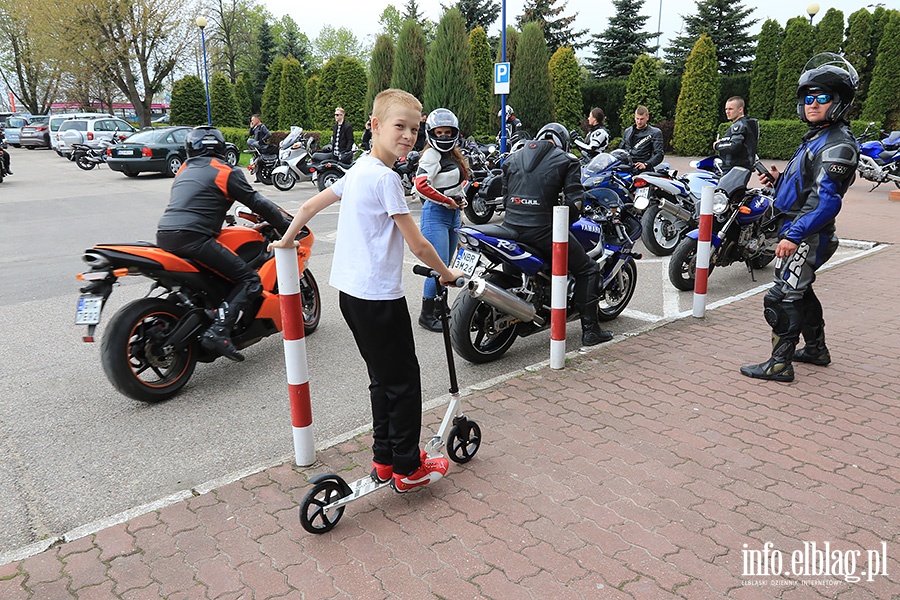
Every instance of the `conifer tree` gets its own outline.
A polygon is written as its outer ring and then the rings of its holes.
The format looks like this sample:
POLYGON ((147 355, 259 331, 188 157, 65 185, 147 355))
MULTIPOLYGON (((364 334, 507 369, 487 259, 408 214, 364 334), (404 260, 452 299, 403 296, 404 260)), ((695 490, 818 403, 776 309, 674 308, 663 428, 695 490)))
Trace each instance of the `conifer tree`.
POLYGON ((423 97, 424 110, 430 111, 440 107, 447 108, 454 112, 459 120, 460 131, 464 136, 474 132, 476 125, 477 101, 475 83, 469 58, 465 24, 462 14, 454 7, 445 12, 437 26, 434 40, 430 47, 426 62, 426 79, 423 97))
POLYGON ((634 113, 637 107, 641 105, 646 106, 650 114, 650 123, 658 122, 662 115, 662 104, 660 99, 659 82, 659 73, 660 69, 658 61, 646 54, 642 54, 636 61, 626 85, 626 93, 619 118, 622 131, 634 124, 634 113))
POLYGON ((577 128, 583 117, 583 105, 579 83, 580 75, 579 65, 572 48, 568 47, 561 47, 553 54, 549 62, 549 70, 553 94, 555 113, 555 121, 561 123, 569 130, 577 128))
MULTIPOLYGON (((506 56, 505 61, 510 64, 510 73, 512 79, 516 70, 515 66, 519 34, 518 30, 511 26, 507 26, 506 35, 506 56)), ((492 100, 491 119, 491 124, 496 124, 498 133, 500 129, 500 122, 498 112, 500 108, 501 99, 500 95, 494 95, 492 100)), ((501 43, 498 43, 495 62, 503 62, 501 43)), ((508 103, 510 98, 507 98, 508 103)))
POLYGON ((367 87, 367 78, 365 68, 361 62, 355 58, 346 58, 340 65, 337 73, 335 93, 332 100, 333 105, 345 108, 345 120, 350 123, 355 131, 361 131, 369 115, 365 103, 367 87))
POLYGON ((468 55, 472 70, 473 79, 475 86, 477 102, 475 128, 475 133, 482 135, 489 134, 495 121, 492 117, 492 106, 493 86, 493 67, 491 59, 491 51, 486 32, 479 26, 470 31, 468 45, 468 55))
POLYGON ((237 105, 232 86, 226 75, 220 72, 216 72, 211 76, 210 91, 211 112, 213 124, 217 127, 236 127, 241 125, 242 121, 238 115, 237 105))
POLYGON ((553 120, 553 96, 549 73, 547 44, 539 23, 529 22, 524 25, 521 35, 518 40, 515 67, 510 79, 511 90, 509 101, 514 107, 526 130, 533 135, 544 125, 553 120))
POLYGON ((308 106, 306 92, 306 77, 301 64, 297 59, 291 57, 284 60, 282 72, 279 99, 278 114, 279 118, 277 124, 278 129, 282 131, 289 131, 291 126, 303 126, 308 123, 308 106))
POLYGON ((365 104, 367 116, 371 112, 375 96, 382 91, 390 87, 394 60, 394 45, 389 34, 380 34, 377 39, 369 63, 369 72, 365 104))
POLYGON ((316 120, 318 128, 323 130, 331 129, 333 122, 333 109, 340 105, 334 100, 337 89, 338 73, 341 65, 348 57, 344 55, 337 55, 328 60, 324 65, 319 74, 316 108, 316 120))
POLYGON ((834 8, 829 8, 823 17, 815 27, 815 36, 816 40, 815 49, 815 53, 826 52, 840 53, 842 49, 844 40, 844 25, 843 12, 834 8))
POLYGON ((806 63, 813 54, 814 40, 814 30, 806 18, 796 17, 789 20, 785 29, 785 35, 779 59, 775 96, 771 118, 776 119, 792 119, 797 117, 797 98, 796 94, 798 81, 806 63))
POLYGON ((774 104, 776 83, 778 72, 778 62, 784 33, 777 21, 770 19, 764 22, 758 38, 756 58, 753 63, 750 90, 747 108, 756 118, 764 120, 770 118, 774 104))
POLYGON ((720 72, 724 75, 736 74, 748 70, 754 51, 754 36, 750 35, 749 30, 759 19, 747 20, 755 8, 745 8, 741 3, 730 0, 697 0, 697 13, 683 17, 685 33, 676 37, 665 51, 668 72, 675 75, 681 75, 684 71, 684 62, 702 33, 709 35, 717 51, 720 63, 720 72))
POLYGON ((237 107, 239 115, 243 122, 249 122, 249 117, 253 113, 252 101, 249 94, 249 89, 247 85, 247 74, 241 73, 238 78, 233 87, 237 107))
POLYGON ((392 71, 391 87, 404 90, 421 100, 425 82, 425 70, 426 46, 425 37, 421 26, 415 20, 407 20, 404 24, 399 37, 394 56, 394 63, 392 71))
POLYGON ((718 74, 718 61, 715 48, 710 37, 702 33, 685 63, 685 71, 679 96, 674 128, 673 147, 679 154, 689 156, 708 152, 715 138, 718 124, 719 111, 718 102, 719 81, 718 74))
POLYGON ((444 9, 455 8, 460 11, 465 21, 467 32, 471 32, 479 26, 486 31, 495 23, 501 12, 501 4, 496 0, 458 0, 449 7, 441 5, 444 9))
POLYGON ((656 47, 650 45, 650 41, 655 37, 655 33, 642 31, 649 17, 639 14, 646 0, 612 0, 616 12, 609 20, 608 27, 601 33, 592 35, 595 58, 588 59, 589 67, 594 77, 623 77, 629 75, 638 56, 645 53, 649 54, 655 51, 656 47))
POLYGON ((199 76, 188 75, 175 81, 172 88, 170 106, 170 124, 177 125, 197 126, 207 122, 205 85, 199 76))
POLYGON ((304 129, 308 129, 313 130, 318 128, 317 106, 318 96, 318 86, 319 78, 316 74, 308 78, 306 82, 306 92, 308 108, 308 115, 307 124, 304 125, 304 129))
POLYGON ((862 114, 862 119, 879 123, 887 130, 893 130, 900 129, 900 104, 897 97, 897 74, 900 69, 900 11, 890 11, 890 17, 885 26, 875 59, 875 64, 871 81, 862 114))
POLYGON ((860 115, 865 102, 874 63, 871 45, 872 33, 872 21, 871 14, 864 8, 853 13, 849 16, 844 49, 844 56, 854 67, 858 73, 860 82, 854 105, 849 112, 852 119, 860 115))
POLYGON ((542 29, 548 48, 551 53, 563 46, 570 46, 576 49, 582 48, 590 43, 589 41, 580 41, 588 34, 588 30, 573 31, 573 25, 578 12, 571 16, 560 16, 566 7, 567 0, 563 0, 559 6, 555 6, 559 0, 525 0, 524 10, 523 14, 517 18, 517 25, 524 30, 524 24, 530 22, 537 22, 542 29))
POLYGON ((269 74, 262 94, 260 112, 260 116, 263 123, 274 124, 278 122, 278 105, 280 96, 281 80, 281 75, 284 59, 276 57, 272 62, 269 68, 269 74))
POLYGON ((255 65, 255 91, 253 97, 255 99, 254 104, 260 102, 270 73, 270 66, 276 55, 275 41, 268 23, 264 19, 259 25, 256 34, 257 53, 255 65))

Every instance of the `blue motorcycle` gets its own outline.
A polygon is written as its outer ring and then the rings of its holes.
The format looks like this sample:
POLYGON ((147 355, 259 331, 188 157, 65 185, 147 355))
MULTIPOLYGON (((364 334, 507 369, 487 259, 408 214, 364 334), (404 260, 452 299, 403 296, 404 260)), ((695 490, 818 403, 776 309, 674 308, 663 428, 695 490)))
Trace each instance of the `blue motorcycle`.
MULTIPOLYGON (((458 294, 451 310, 451 336, 453 347, 459 356, 473 363, 484 363, 498 359, 509 349, 517 337, 524 337, 549 328, 551 299, 551 264, 533 249, 517 241, 517 231, 503 225, 489 224, 477 226, 465 226, 458 229, 460 244, 454 266, 464 271, 469 279, 467 292, 458 294)), ((642 256, 632 250, 641 233, 640 217, 634 212, 628 188, 615 173, 622 164, 613 158, 603 170, 594 172, 588 180, 590 200, 581 217, 570 226, 570 230, 589 256, 600 265, 601 273, 598 319, 603 322, 615 319, 626 307, 634 294, 637 278, 636 260, 642 256)), ((580 316, 573 298, 575 280, 569 275, 567 294, 567 318, 572 321, 580 316)))
MULTIPOLYGON (((712 245, 708 274, 712 274, 714 268, 727 266, 737 262, 745 263, 754 282, 753 269, 765 268, 775 258, 774 251, 783 218, 775 214, 773 199, 767 195, 771 189, 751 189, 747 187, 753 172, 743 167, 734 167, 717 183, 713 202, 712 245)), ((669 263, 668 274, 673 286, 682 291, 694 290, 699 229, 692 229, 677 245, 669 263)), ((757 169, 766 170, 757 163, 757 169)))
POLYGON ((876 184, 869 191, 875 190, 882 182, 892 181, 900 189, 900 131, 894 131, 889 134, 883 131, 869 131, 876 123, 869 123, 865 131, 857 139, 860 146, 860 155, 857 169, 861 177, 876 184), (866 141, 877 135, 884 139, 866 141))

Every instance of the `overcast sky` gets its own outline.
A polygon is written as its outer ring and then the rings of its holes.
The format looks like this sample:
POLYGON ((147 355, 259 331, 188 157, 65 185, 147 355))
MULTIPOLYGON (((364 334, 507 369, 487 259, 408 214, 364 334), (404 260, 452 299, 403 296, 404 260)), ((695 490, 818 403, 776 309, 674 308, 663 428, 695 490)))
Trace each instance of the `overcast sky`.
MULTIPOLYGON (((348 27, 362 41, 372 41, 379 32, 378 19, 385 7, 392 3, 401 11, 407 0, 347 0, 336 2, 308 0, 261 0, 278 19, 288 13, 298 24, 300 29, 313 41, 325 24, 335 27, 348 27)), ((661 18, 662 46, 667 47, 667 40, 679 34, 683 23, 681 16, 696 13, 696 3, 692 0, 646 0, 641 13, 649 17, 646 24, 646 31, 656 31, 661 18)), ((591 34, 600 33, 607 28, 609 19, 615 12, 612 2, 608 0, 568 0, 563 14, 567 16, 577 13, 575 29, 588 29, 591 34)), ((751 31, 756 34, 765 20, 772 17, 783 26, 788 19, 800 15, 806 16, 811 0, 744 0, 741 4, 746 8, 757 6, 750 18, 760 19, 751 31)), ((815 24, 828 9, 834 7, 843 11, 845 20, 853 12, 880 0, 818 0, 820 10, 814 21, 815 24)), ((419 9, 431 20, 437 20, 442 12, 440 0, 418 0, 419 9)), ((516 17, 521 14, 524 0, 508 0, 506 7, 507 24, 514 25, 516 17)), ((500 18, 488 33, 496 36, 500 30, 500 18)), ((578 55, 592 54, 592 49, 587 48, 578 55)), ((442 0, 448 6, 453 0, 442 0)), ((891 0, 885 5, 892 4, 897 0, 891 0)))

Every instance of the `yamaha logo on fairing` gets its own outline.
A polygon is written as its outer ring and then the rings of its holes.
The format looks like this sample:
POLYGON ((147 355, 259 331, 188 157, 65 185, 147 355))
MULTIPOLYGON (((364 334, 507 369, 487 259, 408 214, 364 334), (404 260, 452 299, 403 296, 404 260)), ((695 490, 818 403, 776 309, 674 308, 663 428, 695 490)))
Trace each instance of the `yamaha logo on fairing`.
POLYGON ((598 226, 593 223, 587 222, 581 222, 580 225, 581 229, 588 232, 597 233, 602 233, 602 229, 598 226))

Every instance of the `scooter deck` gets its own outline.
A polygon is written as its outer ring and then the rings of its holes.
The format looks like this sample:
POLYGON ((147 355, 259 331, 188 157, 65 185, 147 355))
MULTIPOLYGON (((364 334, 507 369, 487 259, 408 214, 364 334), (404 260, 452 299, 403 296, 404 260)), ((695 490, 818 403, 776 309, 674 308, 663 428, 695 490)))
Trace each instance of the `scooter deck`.
POLYGON ((339 508, 344 505, 356 500, 364 496, 379 490, 390 485, 390 480, 383 483, 376 482, 371 476, 367 476, 349 483, 350 493, 336 501, 322 508, 327 512, 339 508))

